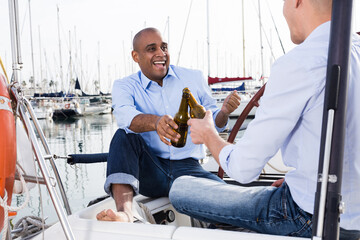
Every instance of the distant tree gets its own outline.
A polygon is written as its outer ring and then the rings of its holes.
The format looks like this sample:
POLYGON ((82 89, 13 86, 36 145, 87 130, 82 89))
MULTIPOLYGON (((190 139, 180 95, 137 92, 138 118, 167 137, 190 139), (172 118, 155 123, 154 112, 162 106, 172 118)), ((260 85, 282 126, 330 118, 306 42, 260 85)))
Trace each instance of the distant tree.
POLYGON ((50 91, 53 92, 53 89, 54 85, 55 85, 53 80, 50 80, 49 85, 50 91))
POLYGON ((98 80, 94 80, 95 92, 99 92, 100 88, 100 85, 98 80))
POLYGON ((29 80, 29 83, 32 84, 33 84, 34 80, 34 77, 32 75, 29 80))

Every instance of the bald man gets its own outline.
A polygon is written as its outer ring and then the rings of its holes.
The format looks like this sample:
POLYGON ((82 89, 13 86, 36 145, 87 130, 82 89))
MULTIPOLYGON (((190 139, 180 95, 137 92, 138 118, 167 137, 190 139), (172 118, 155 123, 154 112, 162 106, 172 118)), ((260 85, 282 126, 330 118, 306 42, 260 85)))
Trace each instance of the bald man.
MULTIPOLYGON (((190 127, 192 142, 199 144, 205 143, 219 164, 229 176, 241 183, 248 183, 256 180, 267 162, 280 148, 284 163, 295 169, 285 174, 285 180, 277 181, 272 187, 257 187, 245 188, 237 186, 231 186, 209 180, 191 177, 179 177, 173 184, 169 197, 175 208, 179 211, 204 221, 215 223, 225 223, 263 233, 304 237, 310 237, 312 233, 312 220, 317 182, 318 166, 327 64, 332 1, 328 0, 284 0, 283 13, 289 27, 292 41, 299 45, 279 59, 273 64, 267 86, 254 120, 249 124, 243 137, 234 145, 224 142, 214 131, 211 112, 207 112, 205 118, 201 120, 192 119, 187 122, 190 127)), ((352 37, 347 114, 342 196, 346 206, 346 213, 341 215, 341 239, 358 239, 360 227, 360 88, 360 37, 354 33, 352 37)))
POLYGON ((104 188, 115 200, 117 211, 109 209, 97 214, 97 220, 133 222, 132 201, 134 194, 140 194, 151 197, 166 197, 175 178, 184 175, 189 175, 211 179, 222 182, 217 176, 203 169, 199 164, 199 160, 205 157, 203 146, 194 144, 189 136, 186 144, 182 149, 171 146, 170 140, 177 142, 180 136, 173 130, 178 128, 173 118, 179 108, 183 88, 188 87, 200 104, 213 113, 213 120, 218 132, 224 130, 230 113, 234 111, 240 104, 240 97, 235 91, 226 98, 220 110, 216 106, 216 101, 211 97, 211 93, 201 72, 170 65, 170 56, 167 43, 163 40, 159 31, 154 28, 145 28, 135 35, 133 42, 132 58, 139 66, 141 71, 127 77, 114 82, 112 93, 113 112, 119 128, 111 142, 107 164, 107 177, 104 188))

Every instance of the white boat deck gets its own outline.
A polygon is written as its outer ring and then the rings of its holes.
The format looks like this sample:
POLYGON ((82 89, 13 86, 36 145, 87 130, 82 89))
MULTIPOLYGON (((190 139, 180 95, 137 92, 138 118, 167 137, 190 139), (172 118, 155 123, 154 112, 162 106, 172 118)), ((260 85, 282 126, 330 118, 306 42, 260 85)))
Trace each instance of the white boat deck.
MULTIPOLYGON (((71 227, 76 239, 81 240, 109 240, 113 239, 134 240, 153 240, 157 239, 166 240, 220 240, 239 240, 243 239, 250 240, 264 239, 269 240, 292 240, 299 240, 307 238, 289 237, 270 235, 214 229, 196 228, 190 226, 190 220, 187 216, 177 213, 173 208, 167 198, 162 198, 150 200, 142 196, 136 196, 135 199, 140 202, 142 202, 154 213, 161 211, 170 209, 174 211, 176 216, 175 221, 167 225, 163 225, 144 223, 129 223, 111 222, 97 221, 95 217, 98 212, 104 209, 110 208, 115 209, 114 200, 109 198, 77 213, 68 218, 71 227)), ((44 239, 49 239, 54 240, 66 238, 59 222, 44 232, 44 239)), ((37 240, 43 239, 42 233, 34 238, 37 240)))

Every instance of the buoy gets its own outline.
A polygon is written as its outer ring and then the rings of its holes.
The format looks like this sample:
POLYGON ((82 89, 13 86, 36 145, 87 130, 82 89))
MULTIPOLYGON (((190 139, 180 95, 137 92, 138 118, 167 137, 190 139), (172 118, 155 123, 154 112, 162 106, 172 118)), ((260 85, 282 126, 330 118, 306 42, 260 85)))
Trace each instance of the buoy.
MULTIPOLYGON (((0 77, 0 141, 0 197, 4 199, 5 189, 7 193, 7 205, 11 205, 12 194, 15 177, 16 161, 16 133, 15 122, 10 99, 6 84, 5 79, 1 74, 0 77)), ((0 206, 0 229, 2 230, 4 222, 4 208, 0 206)))

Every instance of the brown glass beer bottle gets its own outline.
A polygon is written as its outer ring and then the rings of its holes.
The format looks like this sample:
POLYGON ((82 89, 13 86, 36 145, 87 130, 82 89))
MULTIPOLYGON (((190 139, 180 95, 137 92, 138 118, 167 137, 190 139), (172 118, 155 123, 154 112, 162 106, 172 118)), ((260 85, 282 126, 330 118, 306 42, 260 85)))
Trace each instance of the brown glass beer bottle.
POLYGON ((191 118, 196 118, 200 119, 204 118, 206 111, 204 107, 198 103, 188 88, 184 88, 184 91, 187 91, 189 94, 189 98, 190 114, 191 118))
POLYGON ((180 134, 181 136, 177 142, 171 141, 172 146, 180 148, 185 146, 188 131, 188 127, 187 122, 190 118, 188 110, 188 104, 189 94, 184 88, 179 109, 179 111, 175 114, 174 119, 175 122, 178 126, 178 128, 173 130, 176 132, 180 134))

